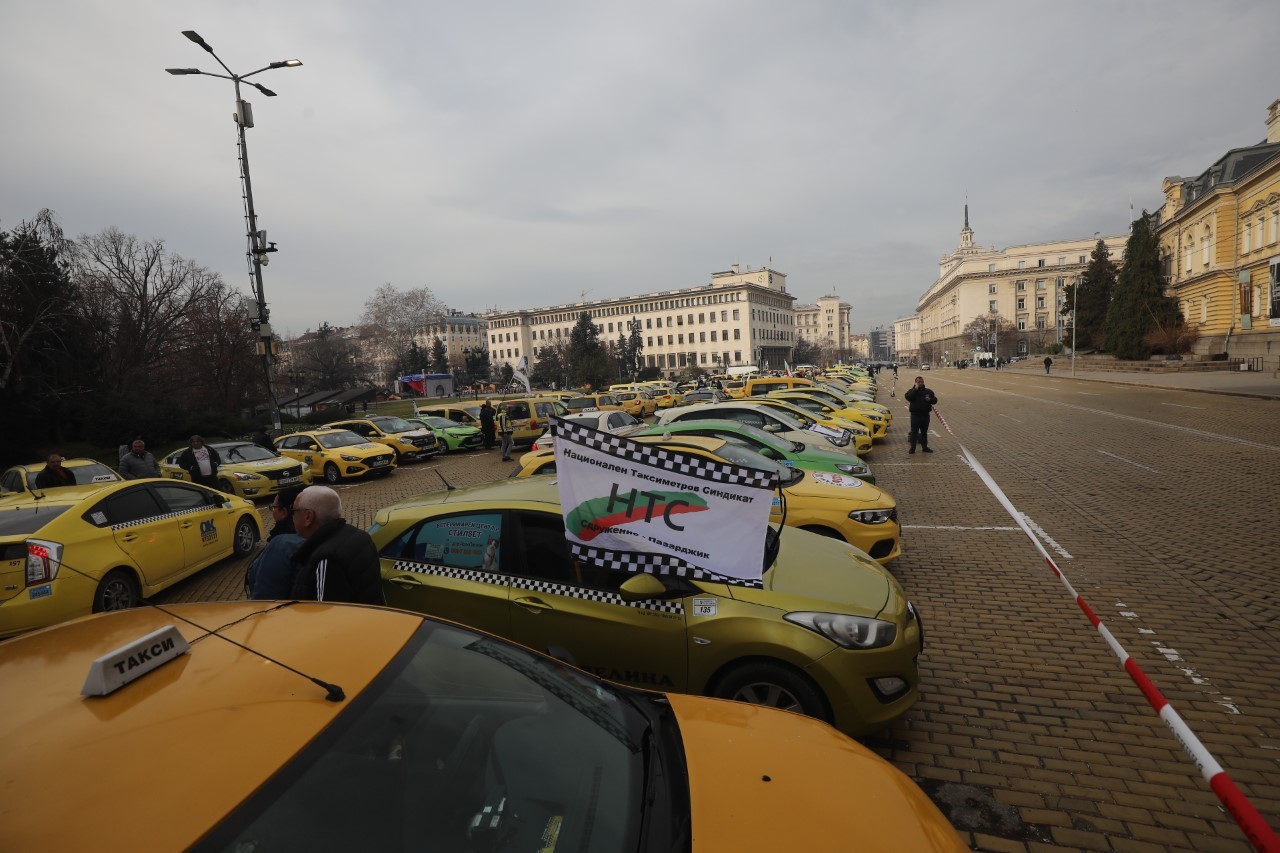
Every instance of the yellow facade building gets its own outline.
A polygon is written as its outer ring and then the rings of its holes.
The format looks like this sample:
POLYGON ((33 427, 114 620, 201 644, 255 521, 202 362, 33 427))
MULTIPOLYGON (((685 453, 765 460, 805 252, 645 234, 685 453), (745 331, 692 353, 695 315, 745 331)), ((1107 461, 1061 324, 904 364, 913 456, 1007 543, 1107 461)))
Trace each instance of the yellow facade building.
POLYGON ((1163 183, 1165 201, 1157 216, 1157 230, 1169 295, 1177 298, 1187 323, 1201 332, 1194 351, 1203 354, 1226 353, 1233 358, 1254 359, 1254 365, 1271 372, 1280 368, 1280 98, 1268 107, 1266 141, 1230 151, 1195 178, 1169 177, 1163 183))

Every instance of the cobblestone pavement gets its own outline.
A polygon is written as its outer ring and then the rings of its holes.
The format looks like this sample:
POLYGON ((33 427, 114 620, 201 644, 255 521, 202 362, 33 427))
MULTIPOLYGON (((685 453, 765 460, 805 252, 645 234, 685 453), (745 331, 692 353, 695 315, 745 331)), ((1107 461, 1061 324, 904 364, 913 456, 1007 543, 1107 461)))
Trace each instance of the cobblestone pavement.
MULTIPOLYGON (((920 704, 890 730, 865 742, 921 783, 975 849, 1001 851, 1082 850, 1248 850, 1242 834, 1034 546, 963 458, 961 444, 989 472, 1074 586, 1273 827, 1280 823, 1280 561, 1274 507, 1280 492, 1280 408, 1270 400, 1120 383, 1113 374, 1098 382, 1026 371, 938 370, 925 374, 949 430, 934 418, 933 455, 906 455, 906 410, 899 396, 879 395, 895 412, 895 426, 868 458, 881 485, 898 498, 904 555, 889 566, 923 612, 926 635, 920 704)), ((340 487, 349 519, 366 527, 379 506, 425 490, 496 479, 513 467, 482 451, 405 467, 388 478, 340 487)), ((240 597, 244 562, 227 561, 164 593, 162 601, 240 597)))

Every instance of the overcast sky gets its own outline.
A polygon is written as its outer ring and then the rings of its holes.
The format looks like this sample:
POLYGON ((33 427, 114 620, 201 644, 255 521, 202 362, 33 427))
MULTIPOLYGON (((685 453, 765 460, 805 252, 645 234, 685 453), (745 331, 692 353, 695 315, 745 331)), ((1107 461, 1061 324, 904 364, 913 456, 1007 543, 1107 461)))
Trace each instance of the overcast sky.
POLYGON ((280 96, 245 90, 256 117, 247 142, 259 225, 280 248, 263 274, 274 327, 284 334, 355 322, 375 287, 428 287, 449 306, 466 311, 544 306, 701 285, 734 263, 781 270, 801 303, 835 292, 851 304, 855 332, 907 315, 938 274, 937 261, 957 244, 966 196, 977 243, 998 246, 1127 232, 1130 208, 1157 208, 1163 176, 1198 174, 1229 149, 1264 139, 1266 107, 1280 95, 1280 78, 1267 63, 1280 23, 1277 0, 1073 2, 804 2, 421 2, 51 0, 6 4, 0 23, 0 91, 2 95, 0 230, 52 208, 71 237, 117 227, 208 267, 248 293, 231 81, 165 74, 167 66, 222 70, 180 31, 195 29, 237 74, 295 57, 305 65, 253 77, 280 96))

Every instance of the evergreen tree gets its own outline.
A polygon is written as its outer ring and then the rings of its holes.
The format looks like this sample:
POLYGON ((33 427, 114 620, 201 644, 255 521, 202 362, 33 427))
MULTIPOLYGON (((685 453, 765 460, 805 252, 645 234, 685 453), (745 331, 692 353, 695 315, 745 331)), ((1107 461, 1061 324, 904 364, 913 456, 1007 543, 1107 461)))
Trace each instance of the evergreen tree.
POLYGON ((628 322, 628 358, 630 369, 626 378, 631 378, 643 366, 643 348, 642 325, 640 319, 633 319, 628 322))
POLYGON ((567 345, 562 340, 546 345, 539 350, 537 362, 533 367, 530 374, 530 381, 538 385, 548 387, 552 386, 563 387, 565 382, 565 355, 567 351, 567 345))
POLYGON ((431 349, 431 372, 437 374, 447 374, 449 371, 449 364, 446 347, 439 336, 434 337, 431 349))
POLYGON ((1089 264, 1077 283, 1068 284, 1064 292, 1064 310, 1074 310, 1073 322, 1076 346, 1083 348, 1096 348, 1103 344, 1105 319, 1116 286, 1117 268, 1104 241, 1099 238, 1092 252, 1089 264))
POLYGON ((1151 217, 1146 211, 1134 222, 1126 248, 1124 264, 1119 273, 1104 325, 1104 347, 1118 359, 1147 359, 1151 351, 1148 339, 1151 332, 1179 327, 1182 319, 1175 299, 1164 295, 1164 281, 1161 271, 1158 242, 1152 227, 1151 217))
POLYGON ((611 370, 608 356, 598 339, 599 333, 589 313, 583 311, 571 332, 568 352, 570 380, 576 385, 597 388, 606 386, 611 370))

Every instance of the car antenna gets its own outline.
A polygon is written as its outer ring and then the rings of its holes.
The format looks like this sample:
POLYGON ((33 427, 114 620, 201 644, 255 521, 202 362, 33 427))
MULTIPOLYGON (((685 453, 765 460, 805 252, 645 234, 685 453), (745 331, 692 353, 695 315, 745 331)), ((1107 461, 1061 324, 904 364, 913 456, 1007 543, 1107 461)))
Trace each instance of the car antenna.
POLYGON ((437 467, 435 471, 444 484, 447 491, 451 491, 456 489, 443 475, 437 467))
MULTIPOLYGON (((208 628, 169 610, 140 596, 138 601, 163 613, 174 619, 188 624, 204 632, 206 636, 214 636, 309 680, 326 691, 325 700, 333 702, 340 702, 346 700, 346 694, 339 685, 318 679, 252 648, 220 634, 218 628, 208 628)), ((289 600, 250 614, 245 618, 300 603, 295 600, 289 600)), ((73 567, 59 560, 59 566, 91 581, 95 580, 92 576, 73 567)), ((235 623, 227 623, 223 628, 235 623)))

